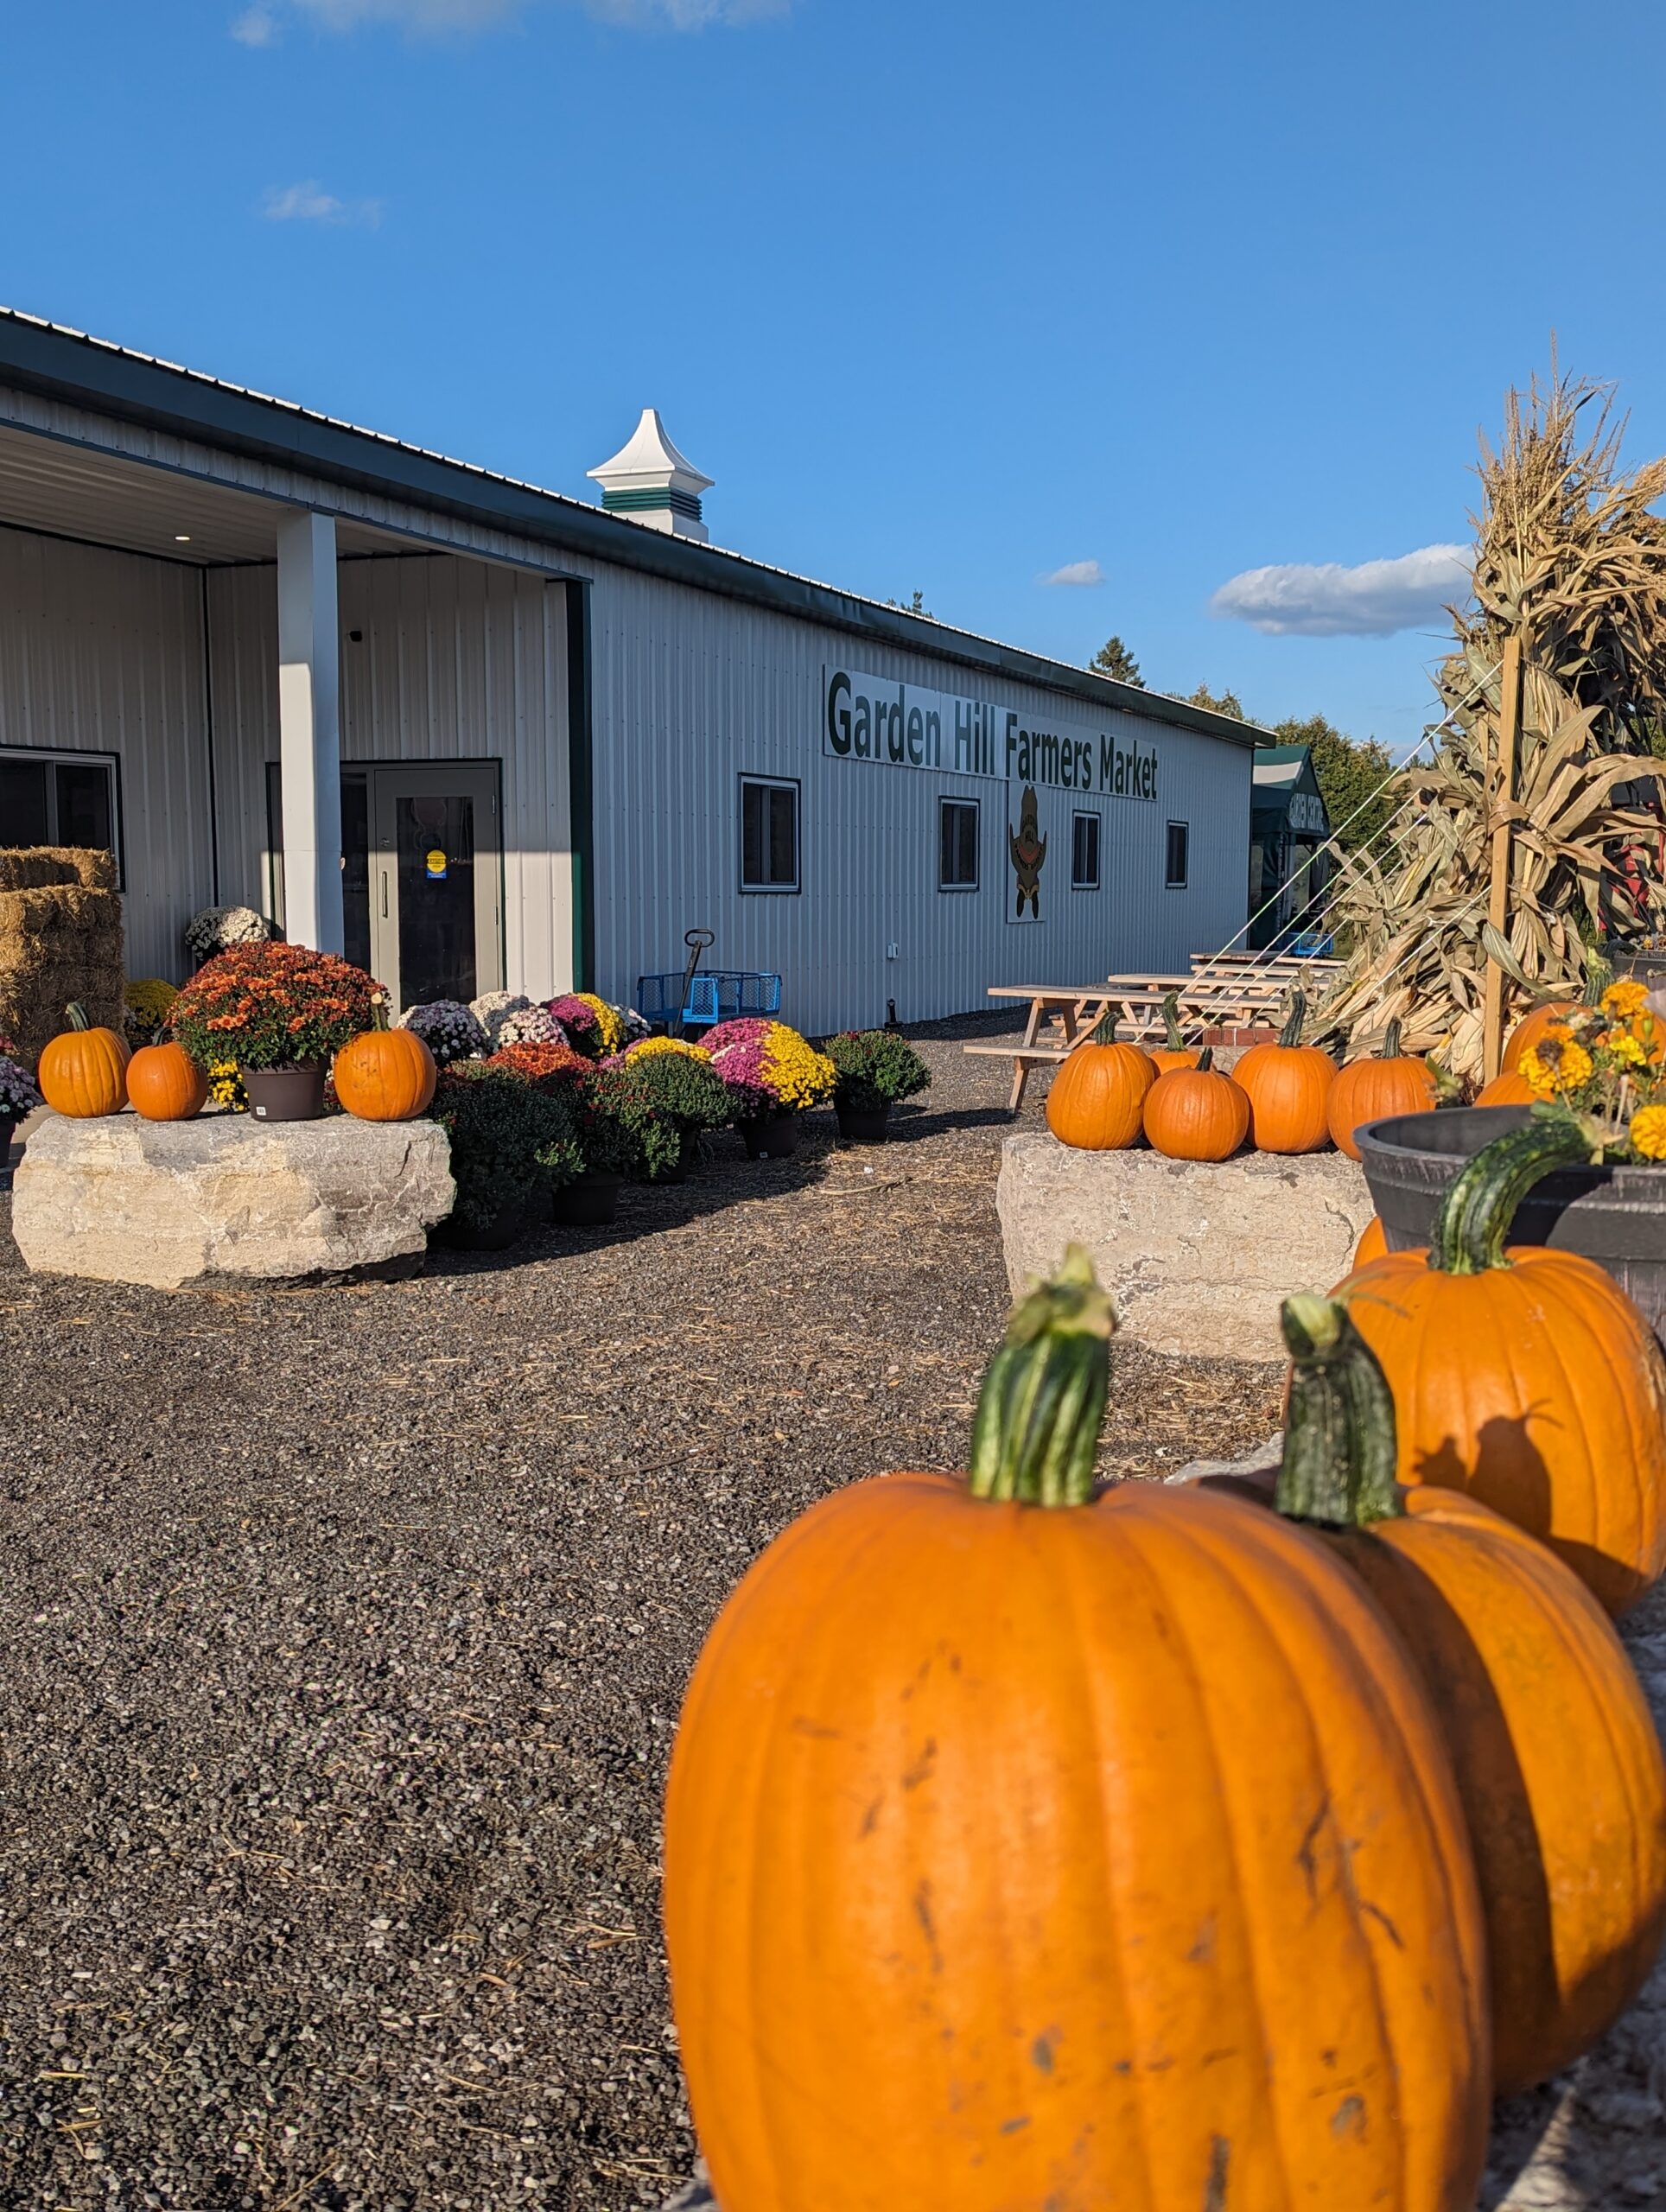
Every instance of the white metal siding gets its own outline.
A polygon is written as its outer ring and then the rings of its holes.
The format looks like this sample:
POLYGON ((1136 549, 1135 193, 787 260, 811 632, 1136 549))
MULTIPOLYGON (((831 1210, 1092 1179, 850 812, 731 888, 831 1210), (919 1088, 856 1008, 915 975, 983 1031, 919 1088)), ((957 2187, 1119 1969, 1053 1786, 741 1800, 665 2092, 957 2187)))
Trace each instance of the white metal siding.
POLYGON ((193 912, 212 902, 213 882, 202 652, 201 588, 198 572, 176 564, 0 528, 0 746, 110 753, 118 756, 126 883, 124 908, 127 972, 180 981, 188 969, 181 933, 193 912))
MULTIPOLYGON (((488 760, 501 762, 506 893, 506 972, 510 988, 547 997, 572 982, 572 897, 568 774, 568 672, 564 595, 538 577, 484 563, 439 556, 343 561, 339 574, 341 645, 341 750, 344 761, 488 760)), ((216 733, 219 747, 222 874, 228 897, 270 908, 265 766, 277 759, 276 570, 257 567, 213 572, 209 583, 216 733)))
POLYGON ((629 998, 641 973, 681 969, 685 929, 715 930, 714 965, 782 973, 785 1016, 811 1032, 883 1020, 891 998, 904 1021, 985 1008, 991 983, 1085 983, 1144 964, 1185 972, 1192 952, 1220 946, 1245 920, 1250 753, 1146 717, 1110 709, 1093 726, 1160 753, 1159 798, 1147 802, 1042 791, 1043 825, 1049 834, 1039 925, 1009 923, 1014 887, 1006 836, 1018 818, 1017 784, 830 757, 823 749, 823 670, 840 668, 1010 707, 1042 728, 1092 722, 1086 702, 794 620, 624 570, 601 569, 593 601, 597 988, 607 997, 629 998), (743 894, 739 888, 739 780, 749 771, 801 783, 801 894, 743 894), (938 890, 938 799, 963 795, 979 801, 980 888, 974 893, 938 890), (1078 806, 1102 815, 1101 890, 1071 889, 1070 817, 1078 806), (1188 887, 1165 888, 1166 824, 1173 818, 1190 826, 1188 887))

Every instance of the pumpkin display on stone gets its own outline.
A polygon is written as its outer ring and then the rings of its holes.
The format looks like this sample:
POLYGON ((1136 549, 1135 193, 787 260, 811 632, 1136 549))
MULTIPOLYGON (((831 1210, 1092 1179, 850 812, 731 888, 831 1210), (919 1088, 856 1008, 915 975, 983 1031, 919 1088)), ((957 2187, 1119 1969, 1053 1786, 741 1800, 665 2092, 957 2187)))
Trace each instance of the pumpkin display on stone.
POLYGON ((1049 1129, 1062 1142, 1077 1149, 1103 1150, 1127 1148, 1141 1135, 1143 1101, 1157 1074, 1150 1057, 1136 1046, 1118 1040, 1116 1009, 1108 1010, 1090 1037, 1076 1044, 1057 1071, 1046 1098, 1046 1116, 1049 1129))
POLYGON ((1250 1119, 1249 1098, 1230 1076, 1213 1069, 1211 1049, 1205 1047, 1194 1066, 1178 1066, 1160 1074, 1144 1096, 1143 1128, 1153 1147, 1169 1158, 1208 1162, 1223 1161, 1239 1147, 1248 1132, 1250 1119))
POLYGON ((1352 1260, 1352 1268, 1358 1269, 1368 1262, 1386 1253, 1388 1249, 1384 1226, 1380 1216, 1374 1214, 1362 1232, 1356 1246, 1352 1260))
POLYGON ((1648 1703, 1609 1618, 1578 1578, 1524 1531, 1469 1497, 1428 1484, 1405 1489, 1396 1482, 1396 1408, 1383 1369, 1339 1302, 1303 1296, 1286 1301, 1282 1324, 1292 1361, 1282 1460, 1273 1499, 1279 1512, 1319 1534, 1368 1587, 1423 1672, 1448 1743, 1473 1845, 1487 1926, 1497 2093, 1513 2095, 1549 2077, 1588 2050, 1637 1996, 1655 1962, 1666 1919, 1666 1770, 1648 1703))
POLYGON ((1328 1093, 1327 1118, 1330 1135, 1340 1150, 1355 1161, 1362 1157, 1355 1133, 1361 1126, 1376 1120, 1432 1109, 1439 1102, 1438 1080, 1426 1061, 1401 1052, 1401 1024, 1396 1020, 1386 1027, 1380 1056, 1351 1060, 1337 1072, 1328 1093))
POLYGON ((400 1122, 414 1119, 424 1113, 434 1097, 437 1078, 436 1065, 428 1044, 415 1028, 388 1027, 385 1000, 378 995, 372 1006, 372 1028, 355 1036, 336 1053, 332 1075, 338 1101, 349 1115, 372 1122, 400 1122))
POLYGON ((209 1097, 209 1079, 178 1044, 169 1042, 143 1046, 132 1053, 126 1070, 127 1096, 136 1112, 149 1121, 171 1122, 190 1119, 199 1114, 209 1097))
POLYGON ((695 2124, 723 2212, 838 2205, 995 2212, 1050 2205, 1150 2212, 1275 2204, 1470 2212, 1483 2164, 1490 2071, 1483 1921, 1460 1802, 1426 1689, 1374 1603, 1313 1537, 1243 1499, 1136 1481, 1097 1493, 1093 1471, 1113 1315, 1078 1250, 1056 1280, 1021 1303, 982 1390, 968 1478, 908 1472, 853 1482, 811 1508, 761 1554, 726 1605, 695 1668, 677 1736, 665 1803, 664 1909, 674 2016, 695 2124))
POLYGON ((127 1101, 126 1075, 130 1052, 124 1040, 109 1027, 91 1026, 80 1004, 73 1003, 65 1008, 68 1028, 48 1041, 40 1054, 36 1081, 44 1101, 57 1113, 73 1118, 97 1118, 119 1112, 127 1101))
POLYGON ((1307 1005, 1301 993, 1293 992, 1285 1024, 1277 1042, 1252 1046, 1243 1053, 1233 1071, 1233 1078, 1250 1097, 1251 1113, 1250 1133, 1256 1149, 1277 1154, 1302 1154, 1319 1148, 1330 1141, 1328 1114, 1330 1093, 1338 1074, 1334 1061, 1322 1049, 1300 1043, 1307 1005))
POLYGON ((1165 1033, 1165 1045, 1150 1051, 1149 1056, 1159 1077, 1173 1070, 1195 1068, 1199 1065, 1201 1055, 1199 1048, 1186 1046, 1180 1026, 1178 993, 1171 991, 1164 999, 1161 1010, 1165 1033))
POLYGON ((1648 1324, 1608 1274, 1582 1254, 1546 1247, 1504 1245, 1520 1200, 1545 1174, 1589 1158, 1589 1139, 1570 1116, 1535 1120, 1484 1147, 1461 1170, 1442 1201, 1428 1250, 1384 1253, 1352 1274, 1340 1287, 1356 1325, 1385 1368, 1397 1410, 1400 1480, 1465 1491, 1550 1546, 1614 1614, 1625 1610, 1666 1568, 1666 1364, 1648 1324))
POLYGON ((1534 1103, 1536 1095, 1518 1069, 1504 1069, 1485 1084, 1475 1097, 1475 1105, 1485 1107, 1529 1106, 1534 1103))

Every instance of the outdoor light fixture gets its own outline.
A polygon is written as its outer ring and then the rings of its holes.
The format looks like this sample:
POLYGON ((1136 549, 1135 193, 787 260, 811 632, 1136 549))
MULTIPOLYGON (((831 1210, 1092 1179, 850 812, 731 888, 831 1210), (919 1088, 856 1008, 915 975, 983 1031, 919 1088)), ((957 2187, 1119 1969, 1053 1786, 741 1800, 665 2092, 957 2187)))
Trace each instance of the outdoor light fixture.
POLYGON ((175 543, 186 543, 192 542, 189 534, 181 533, 176 533, 175 537, 175 543))

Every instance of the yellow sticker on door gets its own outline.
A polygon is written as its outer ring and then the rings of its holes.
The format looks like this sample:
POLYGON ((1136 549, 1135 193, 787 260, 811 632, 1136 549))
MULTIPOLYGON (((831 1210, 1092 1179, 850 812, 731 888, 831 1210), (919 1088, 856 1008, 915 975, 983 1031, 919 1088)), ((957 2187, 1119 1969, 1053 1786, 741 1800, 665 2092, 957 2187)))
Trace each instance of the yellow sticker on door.
POLYGON ((426 870, 428 878, 432 880, 442 880, 446 879, 448 873, 448 856, 444 851, 438 849, 430 849, 426 855, 426 870))

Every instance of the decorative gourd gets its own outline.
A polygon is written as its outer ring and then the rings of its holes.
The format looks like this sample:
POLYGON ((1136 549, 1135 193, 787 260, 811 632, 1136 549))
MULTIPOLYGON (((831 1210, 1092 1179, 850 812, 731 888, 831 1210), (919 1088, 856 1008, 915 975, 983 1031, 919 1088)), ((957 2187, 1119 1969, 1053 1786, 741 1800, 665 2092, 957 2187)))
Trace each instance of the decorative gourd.
POLYGON ((112 1029, 90 1026, 84 1010, 77 1002, 65 1008, 69 1029, 49 1040, 41 1053, 37 1074, 38 1087, 45 1102, 60 1115, 75 1118, 96 1118, 118 1113, 126 1103, 125 1073, 130 1053, 124 1041, 112 1029))
POLYGON ((1359 1127, 1375 1120, 1431 1109, 1438 1103, 1439 1093, 1435 1075, 1425 1061, 1400 1052, 1401 1024, 1396 1020, 1386 1026, 1381 1056, 1352 1060, 1338 1072, 1329 1091, 1327 1109, 1328 1130, 1338 1147, 1351 1160, 1362 1157, 1355 1133, 1359 1127))
POLYGON ((428 1044, 411 1028, 390 1029, 385 1004, 378 997, 372 1007, 373 1028, 355 1037, 336 1054, 332 1077, 339 1103, 353 1116, 376 1122, 401 1122, 423 1114, 433 1099, 437 1080, 437 1068, 428 1044))
POLYGON ((207 1077, 178 1044, 170 1042, 143 1047, 132 1054, 126 1070, 127 1094, 137 1113, 147 1119, 162 1122, 190 1119, 200 1112, 210 1093, 207 1077))
POLYGON ((1116 1041, 1116 1011, 1106 1012, 1090 1038, 1076 1045, 1058 1071, 1046 1099, 1046 1116, 1049 1128, 1060 1141, 1079 1149, 1120 1149, 1131 1146, 1141 1133, 1144 1096, 1157 1077, 1150 1057, 1134 1045, 1116 1041))
POLYGON ((1517 1069, 1504 1069, 1486 1084, 1478 1093, 1474 1103, 1478 1106, 1498 1107, 1533 1104, 1536 1096, 1517 1069))
POLYGON ((1379 1215, 1373 1215, 1358 1239, 1352 1259, 1352 1268, 1357 1270, 1369 1261, 1388 1252, 1384 1226, 1379 1215))
POLYGON ((1606 1271, 1580 1254, 1544 1247, 1503 1245, 1520 1200, 1548 1172, 1588 1159, 1588 1143, 1573 1121, 1537 1120, 1485 1146, 1460 1172, 1440 1205, 1429 1251, 1391 1252, 1368 1262, 1340 1287, 1356 1325, 1383 1363, 1396 1401, 1400 1480, 1464 1490, 1551 1546, 1614 1615, 1627 1608, 1666 1567, 1666 1365, 1648 1325, 1606 1271))
POLYGON ((724 1609, 695 1669, 677 1737, 665 1806, 664 1907, 673 2008, 694 2120, 724 2212, 855 2202, 903 2208, 1124 2207, 1129 2212, 1269 2203, 1469 2212, 1483 2162, 1490 2070, 1480 1905, 1456 1786, 1415 1669, 1356 1580, 1307 1535, 1243 1499, 1135 1481, 1096 1496, 1093 1459, 1108 1372, 1109 1306, 1078 1251, 1055 1281, 1021 1303, 982 1387, 969 1479, 909 1472, 852 1483, 817 1504, 764 1552, 724 1609))
POLYGON ((1195 1067, 1179 1066, 1160 1075, 1145 1096, 1142 1126, 1153 1147, 1171 1158, 1204 1161, 1225 1160, 1242 1143, 1250 1126, 1250 1100, 1230 1077, 1212 1069, 1212 1050, 1204 1047, 1195 1067))
POLYGON ((1241 1056, 1232 1077, 1250 1099, 1252 1140, 1256 1149, 1280 1154, 1299 1154, 1314 1150, 1329 1141, 1328 1102, 1337 1072, 1334 1062, 1322 1050, 1299 1042, 1307 1006, 1302 993, 1292 992, 1288 1019, 1277 1043, 1253 1046, 1241 1056))
POLYGON ((1321 1533, 1381 1604, 1425 1675, 1450 1747, 1474 1847, 1487 1923, 1497 2094, 1514 2094, 1550 2076, 1587 2050, 1631 2002, 1650 1972, 1666 1923, 1666 1773, 1650 1713, 1627 1656, 1599 1605, 1574 1574, 1523 1531, 1470 1497, 1429 1485, 1402 1491, 1396 1483, 1395 1405, 1382 1369, 1339 1304, 1306 1296, 1286 1301, 1283 1328, 1293 1361, 1276 1509, 1321 1533))
POLYGON ((1148 1054, 1159 1077, 1173 1070, 1195 1068, 1200 1064, 1200 1051, 1185 1046, 1179 1022, 1179 999, 1177 992, 1170 992, 1163 1000, 1162 1013, 1166 1039, 1165 1046, 1154 1050, 1148 1054))

